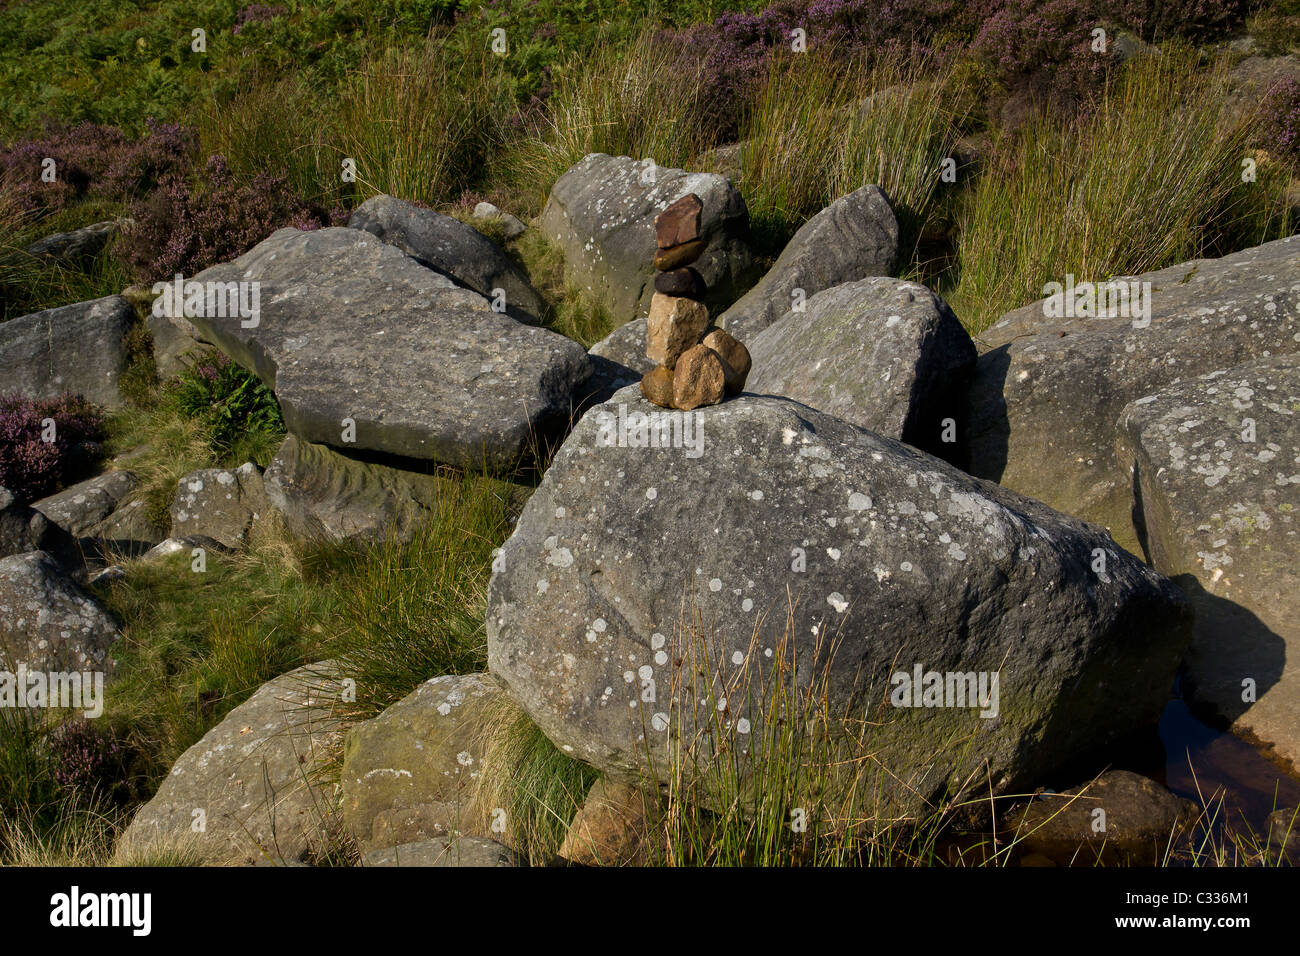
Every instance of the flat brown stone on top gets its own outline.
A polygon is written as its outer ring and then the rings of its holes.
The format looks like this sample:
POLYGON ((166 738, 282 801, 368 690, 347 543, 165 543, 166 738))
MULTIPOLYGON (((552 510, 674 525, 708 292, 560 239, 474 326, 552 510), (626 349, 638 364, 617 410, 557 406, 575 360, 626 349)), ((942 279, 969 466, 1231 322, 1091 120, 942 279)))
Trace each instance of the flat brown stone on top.
POLYGON ((698 239, 700 235, 700 221, 703 204, 699 196, 692 193, 688 193, 667 206, 655 219, 656 239, 658 248, 663 249, 698 239))

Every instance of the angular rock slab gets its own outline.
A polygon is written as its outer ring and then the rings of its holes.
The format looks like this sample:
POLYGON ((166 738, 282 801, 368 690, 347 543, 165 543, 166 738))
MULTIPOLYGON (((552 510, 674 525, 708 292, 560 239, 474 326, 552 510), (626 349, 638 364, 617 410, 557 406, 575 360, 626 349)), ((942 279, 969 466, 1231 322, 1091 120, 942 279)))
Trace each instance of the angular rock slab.
MULTIPOLYGON (((629 388, 587 414, 566 441, 521 516, 490 582, 487 616, 489 667, 539 727, 562 749, 614 776, 643 773, 647 748, 663 780, 668 732, 690 734, 692 705, 716 706, 681 689, 680 660, 699 660, 700 643, 682 640, 677 624, 696 613, 716 670, 700 681, 734 682, 742 670, 768 673, 786 630, 799 654, 801 687, 811 681, 819 642, 840 642, 827 676, 832 709, 883 706, 892 674, 921 664, 926 671, 1000 672, 1001 702, 996 718, 982 719, 974 708, 889 709, 887 725, 872 743, 895 778, 879 781, 885 799, 906 813, 976 771, 981 792, 1025 786, 1053 766, 1159 717, 1191 633, 1187 601, 1171 583, 1119 549, 1104 531, 968 475, 920 452, 786 400, 743 395, 692 415, 705 440, 701 455, 695 449, 634 447, 619 434, 619 414, 660 412, 629 388), (962 747, 935 760, 944 743, 959 739, 962 747)), ((732 696, 735 733, 761 734, 763 716, 732 696)))
POLYGON ((797 231, 769 271, 746 294, 719 317, 718 324, 744 342, 791 311, 795 290, 801 288, 805 302, 826 289, 871 276, 892 276, 898 260, 898 224, 887 196, 877 185, 867 185, 832 202, 797 231))
POLYGON ((170 509, 172 524, 170 537, 207 536, 232 549, 240 549, 247 546, 255 523, 269 516, 270 505, 266 496, 262 474, 254 463, 248 462, 235 469, 202 469, 180 478, 170 509))
POLYGON ((481 823, 476 798, 483 752, 482 736, 494 702, 502 698, 502 690, 488 674, 434 677, 375 718, 355 726, 346 737, 342 775, 343 819, 364 853, 473 831, 481 823))
POLYGON ((559 244, 565 255, 565 277, 600 298, 620 324, 647 314, 652 294, 656 248, 655 217, 677 199, 694 192, 703 202, 699 229, 706 246, 699 258, 691 263, 707 284, 706 302, 715 309, 725 308, 758 278, 748 242, 748 211, 742 198, 726 178, 713 173, 690 173, 677 169, 650 166, 629 157, 589 154, 566 172, 554 185, 539 223, 546 238, 559 244))
POLYGON ((74 536, 81 537, 113 513, 138 484, 137 476, 129 470, 113 470, 78 483, 54 495, 33 503, 32 507, 52 522, 74 536))
POLYGON ((492 312, 486 299, 474 292, 453 287, 452 282, 360 229, 329 228, 316 231, 280 230, 236 260, 203 271, 195 281, 260 281, 260 322, 246 329, 239 318, 194 317, 194 325, 232 358, 254 371, 277 394, 288 429, 302 439, 358 450, 372 450, 470 468, 509 471, 530 454, 533 437, 567 422, 574 390, 590 373, 584 350, 573 340, 492 312), (344 444, 344 419, 355 422, 355 442, 344 444))
POLYGON ((959 457, 958 442, 943 443, 943 420, 953 419, 952 436, 960 439, 966 389, 977 359, 975 345, 945 302, 921 285, 879 276, 843 284, 811 296, 803 313, 791 312, 749 340, 754 369, 747 384, 749 392, 786 397, 880 434, 907 442, 953 462, 959 457))
POLYGON ((1265 744, 1295 767, 1300 767, 1300 357, 1299 353, 1267 358, 1171 386, 1128 405, 1121 416, 1117 456, 1132 467, 1145 548, 1154 567, 1178 582, 1191 598, 1196 611, 1195 637, 1185 665, 1184 691, 1192 703, 1207 706, 1234 729, 1265 744), (1254 702, 1243 700, 1244 681, 1254 682, 1254 702))
POLYGON ((506 314, 520 321, 535 323, 543 311, 544 303, 520 268, 493 242, 472 227, 445 215, 384 194, 364 201, 349 219, 348 228, 361 229, 396 247, 421 263, 492 300, 497 289, 502 290, 506 314))
POLYGON ((1135 327, 1133 318, 1044 318, 1042 301, 1009 313, 980 337, 990 350, 980 356, 970 399, 971 472, 1108 527, 1121 545, 1134 552, 1139 546, 1131 521, 1132 491, 1128 468, 1115 458, 1116 423, 1125 405, 1172 383, 1243 363, 1261 355, 1300 352, 1300 236, 1294 236, 1213 260, 1196 260, 1137 277, 1152 284, 1150 327, 1135 327))
POLYGON ((416 525, 436 506, 436 479, 430 474, 400 469, 387 464, 357 460, 322 445, 305 442, 288 435, 262 477, 268 501, 283 515, 287 527, 299 538, 376 544, 391 534, 398 540, 408 540, 416 525))
POLYGON ((117 623, 101 604, 77 585, 46 552, 37 551, 0 558, 0 670, 14 671, 22 664, 29 670, 95 672, 111 675, 115 665, 107 652, 119 635, 117 623))
POLYGON ((27 398, 46 399, 68 392, 81 395, 90 401, 109 408, 123 405, 118 383, 128 364, 127 336, 135 319, 134 308, 120 295, 105 298, 73 304, 20 317, 0 324, 0 393, 17 393, 27 398))
POLYGON ((141 808, 119 839, 118 853, 139 853, 150 847, 168 849, 186 846, 208 865, 246 865, 266 860, 282 863, 297 863, 323 845, 332 788, 310 774, 319 759, 337 744, 340 726, 333 709, 342 692, 327 663, 304 666, 267 682, 180 757, 152 799, 141 808), (203 811, 204 832, 194 832, 195 811, 203 811))

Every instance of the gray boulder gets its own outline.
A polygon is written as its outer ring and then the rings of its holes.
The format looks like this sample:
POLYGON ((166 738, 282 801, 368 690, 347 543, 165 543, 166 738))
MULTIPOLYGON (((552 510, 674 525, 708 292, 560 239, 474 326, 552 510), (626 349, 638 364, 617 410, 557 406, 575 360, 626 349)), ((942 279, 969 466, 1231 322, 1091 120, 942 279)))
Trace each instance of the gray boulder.
POLYGON ((689 740, 702 731, 691 716, 725 706, 727 742, 741 753, 762 734, 765 716, 740 690, 769 675, 785 653, 797 652, 800 687, 824 672, 831 714, 887 712, 868 743, 889 777, 868 781, 870 798, 911 814, 946 790, 1015 791, 1062 762, 1158 718, 1191 633, 1187 601, 1172 584, 1120 549, 1102 530, 959 471, 936 458, 787 400, 743 395, 689 415, 703 446, 642 447, 634 415, 664 414, 629 387, 579 421, 524 510, 490 581, 486 626, 490 669, 540 728, 562 749, 616 777, 646 773, 648 752, 662 781, 669 762, 669 735, 689 740), (896 675, 924 672, 983 674, 990 700, 992 674, 1000 675, 1000 706, 895 707, 896 675))
POLYGON ((379 849, 366 854, 363 861, 367 867, 515 867, 521 865, 521 861, 511 850, 492 840, 473 836, 456 837, 414 842, 395 847, 379 849))
POLYGON ((400 469, 383 463, 358 460, 319 444, 302 441, 291 435, 287 437, 263 475, 267 499, 283 515, 287 528, 300 538, 377 544, 389 535, 408 541, 416 526, 436 504, 436 483, 432 474, 400 469))
POLYGON ((361 229, 400 249, 421 263, 491 300, 502 289, 506 314, 520 321, 536 323, 544 308, 544 303, 520 268, 489 239, 473 228, 453 218, 386 195, 380 195, 363 202, 352 215, 348 223, 349 228, 361 229))
POLYGON ((641 317, 623 325, 589 349, 588 355, 594 371, 582 390, 587 406, 608 401, 618 389, 637 382, 656 365, 646 355, 647 317, 641 317))
POLYGON ((117 622, 95 599, 80 588, 47 552, 37 551, 0 558, 0 670, 15 671, 20 664, 31 670, 54 671, 96 671, 112 674, 114 663, 107 652, 119 635, 117 622))
POLYGON ((0 485, 0 558, 27 552, 43 550, 60 550, 68 543, 66 535, 43 515, 29 506, 17 500, 9 490, 0 485))
POLYGON ((53 398, 68 392, 82 395, 89 401, 111 408, 123 405, 118 381, 128 365, 127 336, 135 319, 134 308, 122 296, 110 296, 23 316, 0 324, 0 392, 16 392, 26 398, 39 399, 53 398))
POLYGON ((474 292, 453 287, 452 282, 360 229, 330 228, 314 231, 280 230, 235 261, 208 269, 194 278, 201 282, 260 282, 260 317, 256 324, 238 317, 193 317, 194 324, 232 358, 256 372, 277 394, 289 431, 306 440, 472 468, 509 471, 530 454, 534 440, 567 422, 575 389, 590 373, 585 352, 575 341, 491 311, 486 299, 474 292), (345 420, 355 424, 355 442, 347 442, 345 420))
POLYGON ((1009 313, 979 337, 989 349, 980 356, 970 395, 971 472, 1108 527, 1121 545, 1135 552, 1139 544, 1131 521, 1132 491, 1128 469, 1115 459, 1116 421, 1127 404, 1170 384, 1267 355, 1300 351, 1300 235, 1212 260, 1197 260, 1137 277, 1138 282, 1151 282, 1151 322, 1129 316, 1047 318, 1042 301, 1009 313))
POLYGON ((465 833, 484 832, 485 823, 476 799, 483 754, 483 736, 491 717, 493 704, 504 696, 499 686, 487 674, 434 677, 376 718, 354 726, 345 741, 342 781, 343 819, 363 852, 465 833))
POLYGON ((301 667, 264 684, 180 757, 152 799, 140 809, 118 841, 118 854, 135 854, 151 849, 187 848, 206 864, 245 865, 264 860, 276 863, 298 863, 326 844, 333 787, 318 776, 319 762, 337 746, 342 724, 335 712, 341 689, 329 663, 301 667))
POLYGON ((1175 580, 1189 594, 1196 611, 1195 637, 1185 665, 1184 694, 1245 735, 1269 745, 1277 755, 1300 768, 1300 539, 1300 352, 1263 359, 1176 384, 1129 404, 1120 417, 1117 458, 1131 469, 1130 481, 1137 490, 1140 537, 1154 567, 1175 580))
POLYGON ((499 222, 502 233, 507 240, 512 240, 517 238, 527 230, 526 224, 517 217, 509 213, 504 212, 492 203, 486 201, 477 203, 471 216, 477 221, 490 222, 499 222))
POLYGON ((945 302, 921 285, 878 276, 847 283, 820 292, 806 302, 806 312, 792 312, 756 334, 748 343, 754 366, 747 383, 749 393, 784 396, 879 434, 903 441, 961 465, 958 443, 965 406, 965 392, 977 358, 974 343, 945 302), (945 437, 945 419, 952 420, 945 437))
POLYGON ((708 285, 707 305, 718 312, 753 284, 758 274, 748 244, 748 211, 742 198, 726 178, 712 173, 688 173, 683 170, 654 166, 629 157, 589 154, 556 181, 539 222, 543 234, 564 250, 566 279, 588 291, 609 308, 616 322, 621 324, 648 314, 654 271, 652 263, 656 250, 654 219, 666 206, 692 192, 703 201, 699 231, 707 246, 694 265, 708 285))
POLYGON ((33 503, 32 507, 71 535, 84 538, 97 525, 110 516, 138 485, 137 475, 125 469, 106 472, 70 487, 61 492, 33 503))
POLYGON ((887 196, 877 185, 867 185, 834 201, 804 224, 785 247, 777 261, 758 283, 718 319, 718 325, 748 344, 753 336, 791 311, 796 290, 800 290, 805 302, 824 290, 867 277, 893 275, 898 261, 899 228, 887 196))
POLYGON ((247 547, 255 523, 269 515, 269 503, 264 489, 263 476, 255 464, 248 462, 236 469, 203 468, 180 479, 170 508, 172 523, 170 536, 181 538, 194 535, 207 536, 232 549, 247 547))

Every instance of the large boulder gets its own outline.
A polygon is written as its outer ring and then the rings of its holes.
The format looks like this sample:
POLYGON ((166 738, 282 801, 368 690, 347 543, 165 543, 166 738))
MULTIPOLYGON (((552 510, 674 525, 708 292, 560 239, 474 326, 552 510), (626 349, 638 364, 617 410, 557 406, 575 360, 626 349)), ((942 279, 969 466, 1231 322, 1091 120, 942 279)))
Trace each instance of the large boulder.
POLYGON ((490 675, 472 675, 434 677, 377 717, 353 727, 345 742, 342 781, 343 819, 363 852, 465 833, 484 835, 484 825, 476 798, 483 753, 483 736, 489 724, 494 704, 504 695, 490 675))
POLYGON ((805 301, 824 290, 871 276, 892 276, 898 260, 899 227, 887 196, 877 185, 867 185, 834 201, 797 230, 775 263, 756 285, 718 319, 718 324, 749 345, 750 338, 788 313, 796 303, 796 294, 805 301))
POLYGON ((699 230, 706 245, 699 259, 692 263, 708 286, 706 301, 714 311, 721 311, 754 282, 757 272, 748 243, 748 212, 742 197, 726 178, 712 173, 690 173, 628 158, 591 153, 563 174, 555 184, 539 221, 543 235, 560 246, 565 256, 565 278, 596 296, 620 324, 648 314, 654 271, 652 261, 657 251, 654 218, 676 200, 692 192, 703 201, 699 230))
POLYGON ((349 227, 363 230, 398 248, 423 264, 492 300, 501 289, 506 313, 517 320, 535 323, 545 305, 524 273, 496 244, 472 227, 453 218, 386 195, 378 195, 362 203, 348 220, 349 227))
POLYGON ((82 395, 88 400, 106 407, 117 407, 123 404, 118 384, 129 362, 127 336, 135 320, 134 308, 122 296, 110 296, 27 315, 0 324, 0 392, 17 394, 34 399, 53 398, 68 392, 82 395))
POLYGON ((398 540, 408 540, 419 522, 436 506, 436 486, 433 474, 398 468, 386 463, 359 460, 322 445, 302 441, 288 435, 263 475, 266 497, 282 515, 289 530, 300 538, 375 544, 392 535, 398 540))
POLYGON ((330 228, 314 231, 280 230, 233 262, 212 267, 194 278, 200 283, 259 282, 261 314, 256 318, 192 316, 202 334, 256 374, 277 394, 288 429, 301 439, 472 468, 510 470, 531 453, 535 439, 567 423, 574 391, 590 372, 585 353, 579 344, 548 330, 526 325, 491 310, 488 302, 360 229, 330 228))
POLYGON ((1125 405, 1174 382, 1240 364, 1258 356, 1300 351, 1300 234, 1218 259, 1193 261, 1136 277, 1137 282, 1150 282, 1150 317, 1045 317, 1043 300, 1007 314, 980 337, 990 350, 981 355, 971 391, 971 472, 1110 528, 1118 543, 1132 551, 1138 548, 1136 531, 1131 523, 1132 493, 1129 471, 1115 457, 1116 422, 1125 405))
POLYGON ((269 516, 270 507, 264 487, 263 475, 254 463, 248 462, 236 469, 209 468, 197 471, 180 478, 171 506, 171 537, 207 536, 233 550, 247 547, 255 524, 269 516))
POLYGON ((785 654, 796 653, 801 687, 823 673, 831 715, 886 709, 889 714, 869 744, 888 777, 872 781, 870 793, 902 812, 919 812, 925 801, 974 781, 999 793, 1028 785, 1050 768, 1158 718, 1191 633, 1187 601, 1171 583, 1116 546, 1105 531, 957 470, 917 450, 784 399, 744 395, 688 415, 697 441, 682 447, 644 447, 637 427, 682 416, 655 408, 630 387, 587 414, 566 441, 521 516, 490 582, 487 616, 489 666, 532 719, 560 748, 614 776, 669 772, 668 735, 700 733, 691 716, 724 706, 733 732, 761 741, 765 714, 728 687, 765 679, 785 654), (1005 693, 999 706, 891 707, 897 675, 923 672, 982 674, 989 700, 995 674, 1005 693))
POLYGON ((1190 596, 1196 611, 1195 637, 1186 664, 1185 694, 1237 730, 1272 747, 1276 755, 1300 768, 1300 353, 1269 357, 1173 385, 1127 405, 1121 417, 1117 456, 1128 467, 1137 495, 1142 542, 1154 567, 1175 580, 1190 596))
POLYGON ((320 763, 337 746, 341 725, 335 710, 343 689, 327 663, 304 666, 267 682, 180 757, 152 799, 140 809, 118 841, 119 854, 142 853, 150 848, 190 850, 204 863, 245 865, 267 860, 279 863, 299 863, 326 845, 333 788, 319 773, 320 763))
POLYGON ((119 635, 117 623, 102 605, 78 586, 48 553, 37 551, 0 558, 0 670, 14 671, 21 665, 30 670, 51 671, 95 671, 111 674, 115 665, 108 652, 119 635))
POLYGON ((753 337, 748 344, 754 365, 746 388, 752 393, 784 396, 867 429, 911 444, 959 464, 958 442, 965 405, 965 392, 976 361, 976 346, 945 302, 921 285, 891 278, 868 278, 827 289, 808 300, 805 312, 791 312, 753 337), (945 437, 945 419, 952 420, 945 437))

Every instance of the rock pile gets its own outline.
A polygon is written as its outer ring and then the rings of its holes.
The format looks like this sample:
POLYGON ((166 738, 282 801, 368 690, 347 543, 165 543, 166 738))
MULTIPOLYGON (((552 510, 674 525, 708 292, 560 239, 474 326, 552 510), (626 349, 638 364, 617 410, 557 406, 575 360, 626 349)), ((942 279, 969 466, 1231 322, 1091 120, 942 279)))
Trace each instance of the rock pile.
POLYGON ((655 365, 641 379, 641 390, 646 399, 657 405, 686 411, 721 402, 725 396, 741 392, 752 363, 748 349, 724 330, 710 328, 709 310, 704 300, 708 288, 702 276, 691 266, 706 248, 699 228, 703 202, 697 195, 689 192, 665 208, 655 219, 657 251, 652 262, 657 270, 647 323, 645 355, 655 365))

